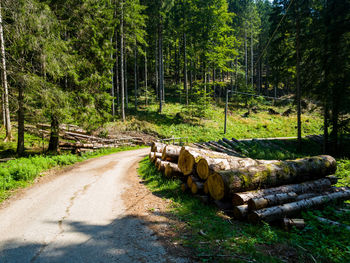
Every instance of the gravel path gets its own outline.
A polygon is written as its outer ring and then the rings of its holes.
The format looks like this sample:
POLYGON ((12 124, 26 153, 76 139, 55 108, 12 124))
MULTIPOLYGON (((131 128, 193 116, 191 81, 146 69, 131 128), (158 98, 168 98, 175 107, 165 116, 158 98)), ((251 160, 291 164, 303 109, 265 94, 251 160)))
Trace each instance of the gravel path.
POLYGON ((128 187, 126 175, 130 176, 130 169, 144 156, 148 153, 150 149, 142 149, 132 151, 122 152, 83 162, 67 172, 61 174, 46 182, 37 184, 30 188, 21 196, 0 210, 0 263, 51 262, 60 262, 64 263, 75 262, 172 262, 187 262, 182 258, 175 258, 167 254, 166 249, 158 242, 155 233, 145 226, 145 221, 127 215, 121 195, 128 187))

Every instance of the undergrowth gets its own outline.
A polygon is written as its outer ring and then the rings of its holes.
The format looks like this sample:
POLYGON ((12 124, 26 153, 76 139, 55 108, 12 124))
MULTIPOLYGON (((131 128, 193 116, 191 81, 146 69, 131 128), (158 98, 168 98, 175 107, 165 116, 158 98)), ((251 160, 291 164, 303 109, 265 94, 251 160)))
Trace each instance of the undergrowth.
POLYGON ((118 148, 111 148, 103 149, 93 152, 88 152, 84 153, 80 156, 73 154, 49 155, 37 155, 11 160, 5 163, 0 163, 0 202, 7 198, 11 193, 13 189, 24 187, 32 183, 35 178, 41 175, 41 173, 53 167, 69 165, 89 159, 113 153, 140 148, 141 147, 122 147, 118 148))
MULTIPOLYGON (((156 195, 172 200, 170 212, 186 225, 185 229, 180 231, 176 241, 184 246, 191 248, 194 252, 194 257, 202 262, 338 262, 350 262, 350 233, 344 229, 325 225, 315 220, 316 215, 335 220, 348 225, 350 212, 338 213, 337 206, 331 205, 322 210, 310 211, 302 215, 307 222, 307 226, 302 230, 292 229, 289 233, 277 226, 266 224, 254 225, 233 220, 219 211, 213 205, 206 205, 188 193, 183 193, 180 189, 181 182, 177 180, 170 180, 163 177, 146 157, 140 164, 139 173, 145 182, 146 186, 156 195)), ((349 160, 340 162, 337 175, 349 181, 349 160)), ((348 204, 344 204, 346 210, 350 208, 348 204)))

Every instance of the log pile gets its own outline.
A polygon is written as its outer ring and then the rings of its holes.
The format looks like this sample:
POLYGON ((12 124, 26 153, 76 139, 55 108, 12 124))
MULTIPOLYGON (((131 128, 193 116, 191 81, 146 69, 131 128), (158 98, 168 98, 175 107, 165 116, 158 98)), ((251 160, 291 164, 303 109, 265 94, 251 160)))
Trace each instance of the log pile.
MULTIPOLYGON (((256 223, 261 221, 272 222, 279 220, 287 228, 291 226, 303 226, 303 221, 293 218, 303 211, 320 207, 332 201, 346 200, 350 199, 350 189, 342 187, 338 188, 333 186, 338 180, 333 176, 336 170, 336 162, 333 157, 326 155, 284 161, 276 160, 257 160, 245 157, 234 156, 227 153, 209 150, 209 147, 201 147, 196 144, 192 146, 178 146, 153 143, 149 158, 164 175, 169 178, 177 178, 182 181, 181 190, 190 191, 204 200, 210 200, 214 203, 223 205, 237 219, 256 223)), ((238 142, 227 140, 226 145, 234 145, 238 142)))
MULTIPOLYGON (((70 150, 74 152, 78 152, 82 151, 124 146, 128 146, 139 145, 145 144, 144 140, 140 137, 132 137, 114 138, 110 137, 104 138, 99 137, 88 134, 88 132, 81 128, 75 125, 66 124, 62 124, 60 127, 59 134, 61 139, 66 140, 60 143, 60 148, 63 150, 70 150)), ((50 134, 50 130, 51 126, 48 124, 41 124, 33 125, 25 124, 25 131, 43 138, 49 138, 50 134)))

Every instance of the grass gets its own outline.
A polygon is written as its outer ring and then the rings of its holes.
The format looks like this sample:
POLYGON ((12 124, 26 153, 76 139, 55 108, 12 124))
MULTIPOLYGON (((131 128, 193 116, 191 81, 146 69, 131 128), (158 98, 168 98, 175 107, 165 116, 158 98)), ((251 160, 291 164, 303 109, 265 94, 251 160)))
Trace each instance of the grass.
MULTIPOLYGON (((284 262, 288 261, 295 262, 350 262, 350 233, 339 227, 331 227, 318 222, 314 216, 320 216, 346 224, 350 224, 350 213, 337 213, 338 206, 331 204, 322 210, 310 211, 302 215, 308 226, 302 230, 293 229, 289 232, 284 231, 280 227, 266 224, 254 225, 232 220, 213 206, 204 204, 190 194, 184 193, 180 190, 180 181, 166 179, 160 174, 150 161, 146 158, 140 162, 139 173, 150 190, 156 195, 173 200, 169 211, 185 224, 185 229, 181 230, 177 239, 183 245, 192 249, 196 258, 203 262, 284 262)), ((340 184, 349 186, 350 178, 350 160, 340 160, 336 176, 341 177, 340 184)), ((349 204, 343 204, 349 209, 349 204)))
POLYGON ((43 172, 51 168, 69 165, 89 159, 118 152, 141 148, 138 146, 136 147, 124 147, 103 149, 96 151, 83 153, 81 156, 73 154, 49 155, 35 155, 11 160, 5 163, 0 163, 0 203, 12 194, 14 189, 26 187, 31 184, 36 177, 41 176, 43 172))
MULTIPOLYGON (((130 108, 127 112, 127 122, 118 121, 108 124, 106 128, 112 128, 121 131, 135 130, 158 135, 165 138, 173 137, 188 137, 190 142, 197 142, 221 139, 224 136, 228 138, 234 137, 238 139, 245 138, 272 137, 292 137, 296 136, 296 127, 297 119, 295 111, 288 117, 281 115, 286 110, 290 108, 296 108, 291 104, 287 104, 279 107, 273 106, 271 102, 262 100, 250 100, 248 107, 258 109, 257 113, 251 112, 248 118, 241 117, 247 110, 244 104, 231 100, 229 104, 227 130, 227 134, 223 134, 224 126, 224 104, 220 101, 210 104, 206 108, 202 102, 185 106, 171 96, 163 106, 163 113, 159 113, 157 104, 145 106, 139 106, 137 110, 130 108), (281 114, 277 115, 270 115, 267 111, 270 107, 281 114)), ((314 110, 302 115, 302 135, 317 134, 322 133, 322 118, 320 113, 314 110)))

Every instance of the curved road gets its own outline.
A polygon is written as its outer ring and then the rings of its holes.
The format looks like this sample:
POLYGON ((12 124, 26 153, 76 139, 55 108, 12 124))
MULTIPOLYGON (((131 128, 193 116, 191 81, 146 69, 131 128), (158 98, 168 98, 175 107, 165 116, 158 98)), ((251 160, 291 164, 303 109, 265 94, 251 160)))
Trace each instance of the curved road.
POLYGON ((145 226, 141 220, 125 215, 125 207, 121 197, 123 191, 127 188, 126 177, 131 167, 149 152, 149 149, 126 151, 83 162, 69 171, 57 176, 47 182, 37 184, 30 188, 20 197, 12 202, 6 207, 0 210, 0 263, 7 263, 60 262, 64 263, 75 262, 109 262, 184 262, 182 258, 169 258, 164 248, 156 240, 155 234, 145 226))

